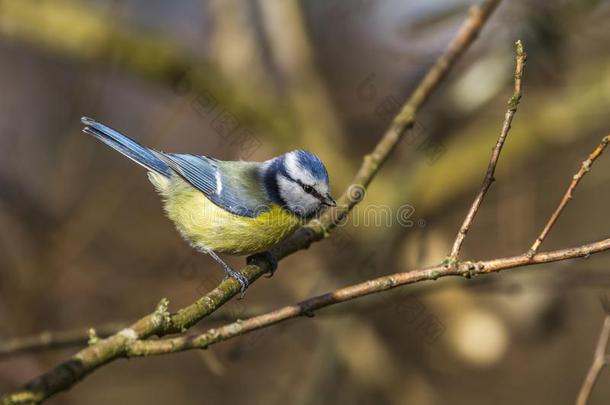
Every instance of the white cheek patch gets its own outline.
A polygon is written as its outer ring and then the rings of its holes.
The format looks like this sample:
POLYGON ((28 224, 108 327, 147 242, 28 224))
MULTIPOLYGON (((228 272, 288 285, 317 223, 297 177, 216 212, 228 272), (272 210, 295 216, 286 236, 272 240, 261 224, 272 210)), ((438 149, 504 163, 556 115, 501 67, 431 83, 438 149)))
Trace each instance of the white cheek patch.
POLYGON ((314 213, 319 208, 320 204, 319 200, 313 196, 305 192, 301 187, 301 186, 293 182, 285 177, 281 175, 277 177, 278 181, 279 192, 282 198, 286 203, 288 207, 291 211, 301 213, 304 215, 308 215, 314 213))

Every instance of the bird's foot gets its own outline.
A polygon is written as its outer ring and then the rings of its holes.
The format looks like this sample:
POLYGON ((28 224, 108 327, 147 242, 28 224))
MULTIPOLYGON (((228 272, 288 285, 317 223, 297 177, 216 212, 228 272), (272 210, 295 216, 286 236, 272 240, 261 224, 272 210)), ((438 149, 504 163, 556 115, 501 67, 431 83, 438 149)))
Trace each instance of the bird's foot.
POLYGON ((225 279, 231 277, 238 281, 241 287, 240 291, 240 295, 239 299, 243 299, 245 292, 249 285, 249 280, 242 274, 234 270, 218 256, 218 254, 211 250, 207 249, 203 251, 215 260, 215 261, 221 265, 224 271, 225 275, 225 279))
POLYGON ((247 264, 252 264, 254 260, 258 258, 262 258, 267 261, 268 261, 271 267, 268 273, 267 278, 271 278, 274 274, 278 266, 278 262, 274 255, 270 251, 267 251, 259 253, 246 257, 247 264))
POLYGON ((249 285, 249 281, 243 274, 239 272, 234 270, 228 266, 224 268, 225 274, 225 278, 229 278, 231 277, 235 279, 240 285, 241 286, 239 299, 243 299, 245 295, 246 289, 247 289, 249 285))

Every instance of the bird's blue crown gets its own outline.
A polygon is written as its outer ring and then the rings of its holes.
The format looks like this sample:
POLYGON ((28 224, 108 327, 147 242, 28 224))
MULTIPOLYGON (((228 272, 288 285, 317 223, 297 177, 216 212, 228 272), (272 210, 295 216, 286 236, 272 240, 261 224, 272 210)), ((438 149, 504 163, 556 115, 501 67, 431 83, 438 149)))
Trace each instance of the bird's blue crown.
POLYGON ((303 150, 297 150, 291 153, 295 153, 299 165, 304 169, 310 172, 315 178, 321 182, 328 184, 329 180, 328 173, 325 166, 322 162, 318 156, 310 152, 303 150))

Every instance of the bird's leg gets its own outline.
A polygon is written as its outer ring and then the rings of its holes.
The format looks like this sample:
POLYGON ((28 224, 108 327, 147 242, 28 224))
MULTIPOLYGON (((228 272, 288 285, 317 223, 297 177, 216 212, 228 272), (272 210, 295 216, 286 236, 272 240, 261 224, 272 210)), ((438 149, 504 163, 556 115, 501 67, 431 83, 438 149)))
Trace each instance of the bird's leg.
POLYGON ((271 278, 274 274, 278 266, 278 262, 274 255, 269 251, 266 251, 259 253, 246 257, 247 264, 252 264, 253 261, 260 257, 264 259, 270 263, 271 268, 268 273, 267 278, 271 278))
POLYGON ((217 262, 222 266, 225 273, 225 278, 232 277, 239 282, 241 287, 240 292, 240 299, 244 297, 246 289, 249 285, 248 279, 242 274, 234 270, 226 263, 213 251, 209 250, 204 251, 213 258, 217 262))

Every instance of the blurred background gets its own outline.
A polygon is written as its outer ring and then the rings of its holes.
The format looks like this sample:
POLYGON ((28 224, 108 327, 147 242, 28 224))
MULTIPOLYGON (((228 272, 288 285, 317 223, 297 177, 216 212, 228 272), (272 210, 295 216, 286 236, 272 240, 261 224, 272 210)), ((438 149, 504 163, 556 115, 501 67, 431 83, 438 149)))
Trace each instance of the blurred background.
MULTIPOLYGON (((160 150, 211 155, 219 158, 264 160, 296 147, 316 151, 328 165, 335 195, 343 192, 365 153, 374 145, 405 98, 455 33, 473 1, 330 0, 326 1, 162 0, 3 0, 0 9, 0 341, 47 331, 112 330, 151 311, 162 297, 169 297, 173 311, 191 302, 220 281, 221 273, 210 259, 190 250, 162 213, 161 205, 142 169, 81 132, 80 116, 88 115, 160 150)), ((99 370, 69 391, 50 399, 49 404, 196 404, 220 401, 237 404, 490 404, 572 404, 589 366, 604 314, 598 297, 610 293, 610 255, 600 254, 587 259, 520 269, 469 280, 447 279, 415 285, 322 311, 313 319, 295 320, 197 352, 116 362, 99 370)), ((528 53, 523 99, 496 173, 496 180, 464 245, 462 257, 476 260, 524 253, 544 225, 581 162, 609 131, 610 91, 610 2, 600 0, 504 1, 478 39, 419 114, 417 125, 380 173, 353 219, 326 241, 284 260, 274 278, 259 280, 242 301, 232 301, 198 329, 265 311, 372 277, 440 262, 445 256, 482 179, 511 94, 515 40, 522 39, 528 53), (388 208, 404 220, 374 223, 365 218, 388 208)), ((567 247, 609 237, 610 159, 604 155, 585 178, 542 250, 567 247)), ((77 351, 74 347, 0 357, 0 392, 9 392, 77 351)), ((594 390, 591 404, 608 403, 610 383, 607 370, 594 390)), ((244 258, 229 258, 238 267, 244 258)))

